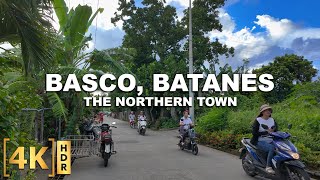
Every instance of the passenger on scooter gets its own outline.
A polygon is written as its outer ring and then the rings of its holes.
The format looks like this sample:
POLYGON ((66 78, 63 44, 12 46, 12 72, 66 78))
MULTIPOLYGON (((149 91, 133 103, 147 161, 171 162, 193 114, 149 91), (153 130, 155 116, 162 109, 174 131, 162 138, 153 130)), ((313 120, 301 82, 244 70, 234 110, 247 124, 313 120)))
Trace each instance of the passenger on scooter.
POLYGON ((145 116, 143 111, 140 111, 140 114, 138 116, 138 132, 140 128, 140 121, 142 120, 146 120, 146 116, 145 116))
POLYGON ((269 105, 265 104, 260 107, 260 111, 258 116, 255 120, 252 127, 252 132, 253 136, 251 140, 251 144, 256 145, 258 149, 259 149, 267 153, 268 153, 266 171, 269 173, 274 174, 275 172, 272 168, 272 159, 274 155, 275 146, 272 143, 272 139, 267 137, 271 132, 276 132, 278 128, 277 129, 277 124, 273 118, 271 116, 272 112, 272 108, 269 105), (266 125, 269 129, 267 130, 262 127, 262 125, 266 125))
POLYGON ((130 125, 132 121, 133 122, 135 118, 135 115, 133 111, 131 111, 129 115, 129 121, 130 125))
POLYGON ((189 134, 186 134, 189 132, 187 131, 190 125, 192 128, 193 124, 193 123, 190 117, 189 118, 189 113, 186 109, 184 112, 184 116, 180 119, 180 131, 179 129, 181 136, 182 134, 182 139, 181 141, 183 142, 181 142, 183 145, 185 137, 189 134))

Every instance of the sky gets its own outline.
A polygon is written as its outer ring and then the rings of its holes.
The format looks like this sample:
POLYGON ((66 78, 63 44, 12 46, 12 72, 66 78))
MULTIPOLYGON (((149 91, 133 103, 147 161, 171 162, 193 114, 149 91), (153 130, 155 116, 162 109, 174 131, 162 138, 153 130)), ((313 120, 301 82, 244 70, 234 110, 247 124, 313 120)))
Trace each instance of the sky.
MULTIPOLYGON (((219 19, 224 28, 222 32, 213 31, 208 34, 212 40, 217 38, 223 43, 230 47, 234 47, 236 49, 234 57, 227 59, 221 56, 221 66, 227 63, 234 68, 241 65, 244 58, 250 59, 250 68, 257 68, 272 61, 274 57, 283 55, 287 53, 293 53, 303 56, 307 59, 313 61, 314 67, 320 70, 320 13, 317 12, 317 8, 320 7, 320 0, 280 0, 227 0, 225 6, 219 9, 219 19)), ((75 7, 79 4, 88 4, 95 10, 99 7, 104 8, 104 12, 98 15, 97 19, 93 23, 88 32, 93 34, 93 40, 90 44, 90 48, 104 49, 121 46, 124 33, 122 29, 122 22, 118 22, 115 27, 111 22, 111 18, 117 10, 118 6, 118 0, 65 0, 69 7, 75 7)), ((189 4, 189 0, 166 0, 166 3, 177 8, 178 16, 182 17, 182 11, 187 8, 189 4)), ((136 0, 137 5, 141 5, 141 0, 136 0)))

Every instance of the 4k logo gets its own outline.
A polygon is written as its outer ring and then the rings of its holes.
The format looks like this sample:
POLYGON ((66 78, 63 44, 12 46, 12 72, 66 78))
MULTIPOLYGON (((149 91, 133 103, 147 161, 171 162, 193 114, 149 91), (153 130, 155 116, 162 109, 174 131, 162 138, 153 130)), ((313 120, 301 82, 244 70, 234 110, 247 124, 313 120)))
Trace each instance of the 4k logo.
MULTIPOLYGON (((47 175, 50 177, 55 177, 55 161, 57 164, 57 174, 71 175, 71 141, 57 141, 55 149, 55 140, 52 138, 48 138, 52 145, 52 151, 51 164, 52 162, 51 174, 47 175), (55 160, 56 157, 56 162, 55 160)), ((8 163, 7 162, 7 156, 6 142, 11 140, 8 138, 4 138, 4 142, 3 153, 4 154, 3 161, 4 167, 3 171, 4 177, 11 177, 7 172, 7 164, 13 164, 18 165, 19 169, 23 170, 25 165, 29 162, 25 158, 25 153, 26 147, 18 147, 13 153, 10 157, 8 163)), ((29 165, 31 170, 36 168, 36 162, 38 162, 40 168, 44 170, 49 170, 48 166, 45 162, 42 157, 46 151, 47 151, 48 147, 42 147, 37 153, 35 147, 30 147, 29 152, 30 156, 29 165)))

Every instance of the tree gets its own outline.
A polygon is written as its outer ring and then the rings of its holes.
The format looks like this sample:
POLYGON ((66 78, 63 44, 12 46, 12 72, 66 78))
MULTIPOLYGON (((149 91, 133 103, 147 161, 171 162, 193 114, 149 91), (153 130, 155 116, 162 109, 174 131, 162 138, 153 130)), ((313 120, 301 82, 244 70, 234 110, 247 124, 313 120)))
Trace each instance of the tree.
POLYGON ((117 9, 121 13, 116 13, 112 21, 114 24, 120 20, 124 20, 123 29, 126 33, 124 38, 123 47, 128 48, 135 48, 137 52, 135 59, 135 65, 138 67, 143 64, 147 64, 157 60, 163 61, 168 55, 179 52, 179 43, 185 35, 184 28, 177 18, 176 9, 170 5, 165 6, 163 1, 155 0, 144 0, 141 2, 145 7, 136 7, 134 0, 128 2, 125 0, 120 0, 119 3, 120 7, 117 9))
POLYGON ((290 94, 295 84, 302 84, 307 82, 311 82, 312 78, 316 76, 318 70, 314 68, 311 61, 309 61, 302 56, 298 56, 293 54, 287 54, 283 56, 275 57, 274 61, 265 66, 263 66, 259 69, 252 70, 254 71, 252 72, 258 75, 265 74, 269 74, 273 75, 274 79, 273 81, 275 86, 272 92, 264 93, 264 98, 271 103, 279 102, 285 99, 288 94, 290 94))
MULTIPOLYGON (((218 39, 212 40, 208 37, 208 33, 214 30, 222 31, 222 26, 217 18, 219 13, 218 8, 221 8, 224 4, 225 0, 209 0, 205 1, 201 0, 194 0, 192 10, 192 20, 193 42, 193 49, 194 69, 195 73, 201 73, 208 68, 203 65, 205 61, 209 61, 209 69, 215 73, 216 73, 216 65, 219 65, 219 60, 220 56, 225 55, 226 57, 233 56, 234 52, 234 48, 229 48, 225 45, 221 44, 218 39)), ((185 27, 189 27, 189 11, 185 9, 183 18, 182 23, 185 27)), ((185 49, 187 53, 189 44, 186 42, 185 49)))
MULTIPOLYGON (((133 61, 132 71, 136 73, 139 80, 145 83, 145 89, 148 89, 149 95, 158 96, 174 96, 172 95, 184 96, 185 94, 181 92, 175 94, 169 93, 152 93, 151 83, 147 83, 144 79, 150 74, 159 73, 172 74, 172 72, 182 74, 187 74, 188 48, 186 41, 188 37, 188 11, 185 11, 185 17, 180 21, 177 16, 176 9, 169 5, 165 5, 163 0, 142 0, 143 7, 137 7, 134 0, 128 1, 124 0, 120 0, 118 11, 112 21, 114 24, 120 20, 124 21, 123 28, 126 33, 123 44, 123 48, 132 48, 136 49, 136 54, 133 61)), ((217 9, 224 4, 224 0, 214 1, 205 1, 195 0, 193 9, 194 39, 194 59, 195 73, 202 73, 205 68, 203 64, 206 60, 214 64, 213 66, 218 63, 220 55, 226 54, 227 56, 233 53, 233 48, 228 48, 217 40, 212 43, 206 34, 214 29, 221 30, 221 26, 218 20, 218 13, 217 9)), ((161 115, 165 114, 165 108, 154 108, 158 111, 160 109, 161 115)), ((171 113, 173 117, 175 113, 171 113)))
POLYGON ((49 0, 17 0, 13 1, 9 0, 0 0, 0 43, 10 43, 14 45, 20 45, 24 64, 24 74, 29 76, 31 72, 34 73, 42 69, 46 69, 50 66, 52 58, 52 52, 50 48, 51 41, 52 39, 50 35, 51 31, 51 25, 48 18, 50 13, 49 0))

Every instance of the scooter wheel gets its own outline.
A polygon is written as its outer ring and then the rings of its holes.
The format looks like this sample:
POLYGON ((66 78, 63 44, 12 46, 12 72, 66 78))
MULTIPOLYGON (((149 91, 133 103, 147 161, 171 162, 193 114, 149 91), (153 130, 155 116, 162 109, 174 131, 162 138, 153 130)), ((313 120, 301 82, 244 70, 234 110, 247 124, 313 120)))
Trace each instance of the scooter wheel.
POLYGON ((104 167, 107 167, 108 166, 109 154, 105 153, 103 153, 104 165, 104 167))
POLYGON ((198 153, 198 146, 196 145, 194 145, 192 149, 192 153, 193 155, 197 155, 198 153))
POLYGON ((251 176, 252 177, 256 176, 256 174, 254 170, 254 167, 249 163, 247 159, 251 159, 249 155, 248 154, 245 156, 243 156, 242 161, 242 166, 247 175, 251 176))
POLYGON ((107 167, 108 165, 108 158, 106 156, 104 159, 104 167, 107 167))
POLYGON ((184 144, 183 146, 181 142, 179 142, 179 146, 180 150, 184 150, 184 144))

